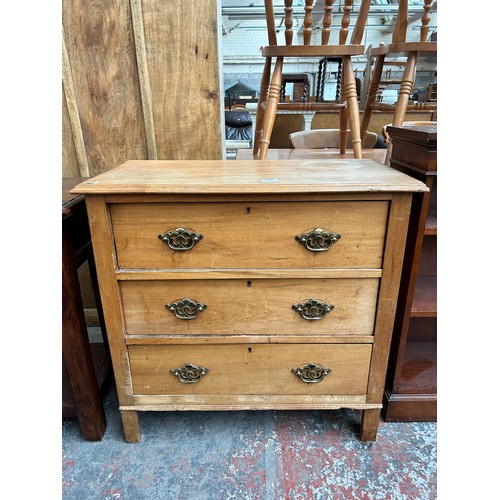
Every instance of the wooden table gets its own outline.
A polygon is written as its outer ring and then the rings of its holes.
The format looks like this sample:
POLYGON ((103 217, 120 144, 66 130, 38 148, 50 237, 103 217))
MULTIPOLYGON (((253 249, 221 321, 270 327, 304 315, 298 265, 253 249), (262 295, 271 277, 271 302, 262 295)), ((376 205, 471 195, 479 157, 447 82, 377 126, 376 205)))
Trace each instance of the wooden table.
POLYGON ((100 391, 111 372, 109 353, 106 343, 106 334, 95 270, 95 266, 84 196, 69 194, 70 189, 86 178, 63 178, 62 183, 62 352, 63 356, 62 397, 62 417, 77 417, 81 433, 86 440, 93 441, 101 440, 105 432, 106 422, 100 391), (88 262, 104 343, 90 345, 85 318, 77 270, 86 261, 88 262))
MULTIPOLYGON (((337 149, 268 149, 267 160, 286 160, 309 159, 354 159, 354 155, 351 151, 345 154, 340 154, 337 149)), ((363 158, 375 160, 383 164, 384 162, 387 150, 385 149, 368 149, 362 151, 363 158)), ((237 151, 236 160, 251 160, 258 159, 253 157, 252 149, 241 149, 237 151)))

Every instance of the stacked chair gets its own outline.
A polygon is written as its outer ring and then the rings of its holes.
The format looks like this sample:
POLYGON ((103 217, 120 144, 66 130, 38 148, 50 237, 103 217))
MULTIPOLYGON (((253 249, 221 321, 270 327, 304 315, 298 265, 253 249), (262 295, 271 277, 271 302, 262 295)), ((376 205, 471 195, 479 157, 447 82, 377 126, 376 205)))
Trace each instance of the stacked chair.
MULTIPOLYGON (((341 94, 338 102, 300 102, 287 104, 287 109, 309 111, 320 110, 324 111, 338 109, 340 114, 340 152, 345 153, 347 141, 347 123, 349 123, 352 146, 355 158, 362 158, 362 140, 357 91, 351 56, 364 55, 365 49, 362 40, 370 6, 370 0, 362 0, 349 43, 347 44, 353 0, 345 0, 338 43, 329 45, 333 0, 324 0, 324 13, 321 34, 321 45, 311 45, 313 18, 314 0, 305 0, 303 27, 303 44, 294 44, 292 0, 285 0, 284 16, 285 20, 285 45, 278 45, 273 0, 265 0, 266 19, 269 45, 262 48, 262 55, 266 58, 261 83, 260 94, 257 109, 253 154, 260 159, 266 159, 268 149, 280 98, 284 60, 288 58, 306 57, 317 58, 329 57, 342 58, 341 83, 341 94), (272 59, 275 58, 274 70, 271 78, 272 59)), ((283 103, 279 107, 283 110, 283 103)))
MULTIPOLYGON (((409 98, 412 92, 416 75, 416 68, 419 57, 426 56, 437 57, 437 41, 429 41, 429 25, 432 0, 425 0, 420 21, 420 41, 407 41, 408 21, 408 0, 399 0, 398 12, 392 38, 392 43, 371 48, 367 56, 374 59, 374 67, 368 89, 361 127, 361 137, 363 138, 367 131, 373 110, 393 111, 392 126, 402 126, 406 113, 409 108, 409 98), (388 60, 392 57, 402 57, 404 65, 403 75, 401 80, 396 104, 392 105, 376 102, 376 97, 381 81, 384 65, 394 63, 388 60)), ((416 110, 420 109, 431 110, 437 110, 437 102, 430 103, 419 103, 412 105, 411 109, 416 110)))

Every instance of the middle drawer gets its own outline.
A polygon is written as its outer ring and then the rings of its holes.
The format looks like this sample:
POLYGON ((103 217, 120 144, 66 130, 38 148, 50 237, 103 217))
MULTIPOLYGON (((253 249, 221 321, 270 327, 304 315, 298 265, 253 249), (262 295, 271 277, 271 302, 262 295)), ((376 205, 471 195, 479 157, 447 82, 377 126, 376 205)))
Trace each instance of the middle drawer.
POLYGON ((148 334, 153 335, 204 335, 209 334, 284 335, 337 334, 372 335, 373 331, 379 278, 334 278, 330 279, 255 279, 251 280, 233 279, 134 281, 121 281, 121 288, 127 334, 132 335, 148 334))

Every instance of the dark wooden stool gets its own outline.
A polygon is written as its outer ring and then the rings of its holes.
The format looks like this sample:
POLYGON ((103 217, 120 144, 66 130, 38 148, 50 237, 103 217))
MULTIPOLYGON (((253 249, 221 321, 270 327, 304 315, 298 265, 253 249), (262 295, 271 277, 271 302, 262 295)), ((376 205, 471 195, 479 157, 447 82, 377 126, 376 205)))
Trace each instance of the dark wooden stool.
POLYGON ((77 417, 83 438, 90 441, 101 441, 106 429, 106 420, 104 412, 101 393, 112 374, 106 333, 97 281, 84 195, 72 195, 68 192, 77 184, 86 178, 63 178, 62 183, 62 344, 63 366, 62 417, 77 417), (87 329, 77 269, 87 260, 88 263, 103 340, 100 344, 90 344, 87 329))

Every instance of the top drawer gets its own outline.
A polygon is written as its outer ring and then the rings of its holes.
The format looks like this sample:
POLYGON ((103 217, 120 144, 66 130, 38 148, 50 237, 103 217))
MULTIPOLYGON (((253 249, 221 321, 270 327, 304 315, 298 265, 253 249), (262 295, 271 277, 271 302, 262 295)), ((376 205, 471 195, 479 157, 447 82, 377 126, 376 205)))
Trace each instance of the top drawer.
POLYGON ((340 201, 334 202, 202 203, 131 203, 111 205, 111 214, 118 264, 119 268, 217 268, 221 269, 268 268, 381 268, 389 201, 340 201), (194 245, 189 237, 180 238, 174 233, 179 227, 196 233, 194 245), (329 238, 337 239, 335 235, 341 235, 327 250, 315 250, 315 243, 321 248, 329 246, 329 238), (296 237, 307 239, 307 233, 311 234, 308 245, 314 249, 309 248, 296 237), (330 232, 320 236, 317 227, 330 232))

